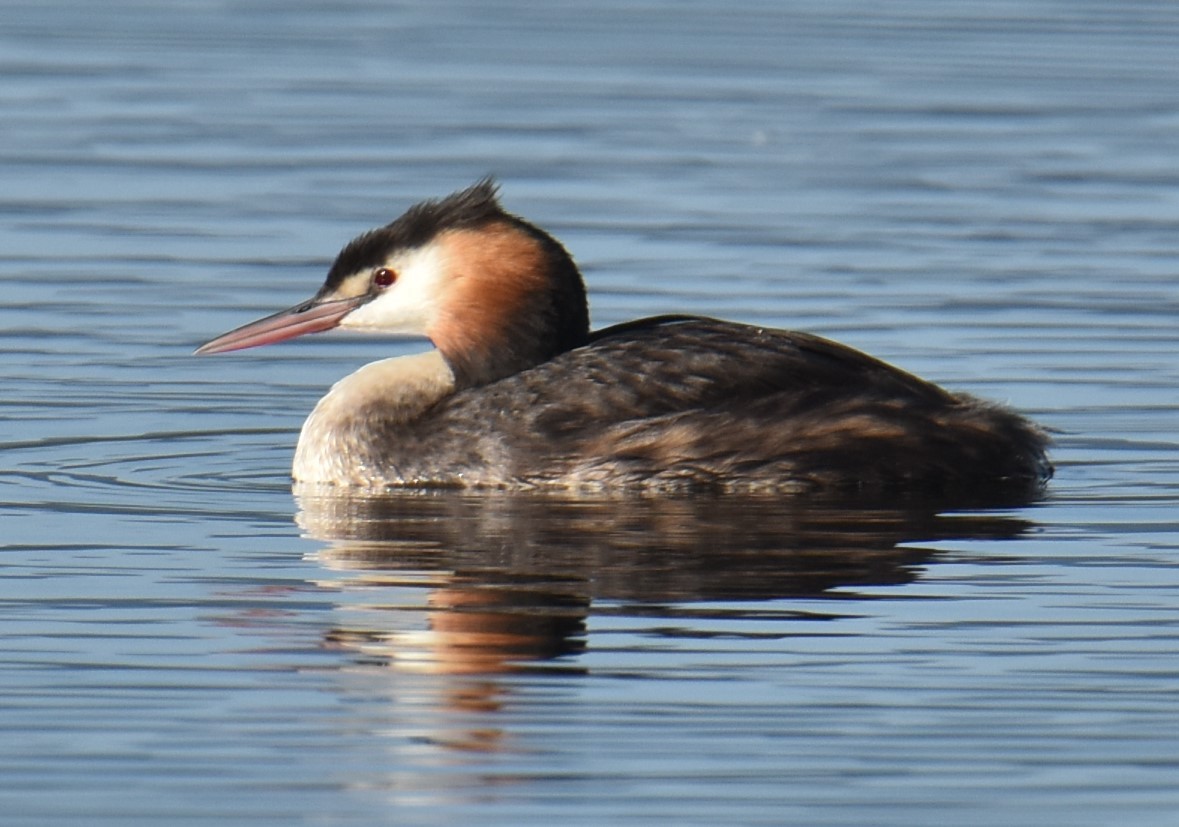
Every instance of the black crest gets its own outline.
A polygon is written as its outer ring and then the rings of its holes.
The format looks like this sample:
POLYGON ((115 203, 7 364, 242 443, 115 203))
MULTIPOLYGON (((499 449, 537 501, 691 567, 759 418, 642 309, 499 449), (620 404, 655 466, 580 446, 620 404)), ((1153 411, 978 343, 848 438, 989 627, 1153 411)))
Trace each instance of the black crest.
POLYGON ((329 290, 339 285, 344 278, 359 271, 378 267, 384 262, 392 249, 421 247, 444 230, 477 227, 494 220, 507 218, 498 201, 498 186, 492 177, 486 177, 470 187, 443 198, 425 201, 412 207, 388 225, 365 233, 348 243, 338 255, 329 272, 324 289, 329 290))

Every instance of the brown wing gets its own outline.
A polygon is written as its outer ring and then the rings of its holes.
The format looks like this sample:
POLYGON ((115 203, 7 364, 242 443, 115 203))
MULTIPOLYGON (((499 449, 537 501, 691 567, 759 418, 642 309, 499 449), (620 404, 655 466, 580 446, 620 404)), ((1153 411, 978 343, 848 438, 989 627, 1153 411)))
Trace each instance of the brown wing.
POLYGON ((860 352, 819 337, 695 317, 659 317, 598 331, 587 345, 497 383, 457 394, 442 404, 429 419, 449 433, 473 433, 468 462, 512 467, 517 479, 542 483, 564 476, 595 484, 646 484, 670 488, 707 486, 815 490, 945 489, 981 485, 981 481, 1042 480, 1047 472, 1043 435, 1023 419, 1003 409, 951 393, 860 352))
POLYGON ((539 434, 553 437, 613 423, 715 408, 732 409, 779 393, 797 397, 848 396, 918 399, 933 404, 949 404, 953 398, 940 388, 857 351, 815 336, 695 317, 657 317, 608 328, 595 334, 590 343, 525 373, 502 381, 494 389, 505 405, 513 407, 511 400, 532 397, 523 413, 539 434))

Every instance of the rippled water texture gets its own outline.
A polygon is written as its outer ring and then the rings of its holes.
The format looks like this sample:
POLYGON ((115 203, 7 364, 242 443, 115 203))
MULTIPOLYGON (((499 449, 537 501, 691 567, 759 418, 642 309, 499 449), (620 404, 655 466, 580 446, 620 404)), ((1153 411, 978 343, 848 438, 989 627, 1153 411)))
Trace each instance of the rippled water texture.
POLYGON ((1179 453, 1176 440, 1179 334, 1179 9, 1168 3, 1051 2, 436 4, 246 0, 176 4, 12 1, 0 13, 0 526, 0 820, 6 824, 424 824, 1172 825, 1179 814, 1179 453), (286 474, 299 424, 328 384, 366 361, 423 346, 330 335, 214 359, 189 356, 210 336, 310 295, 341 244, 422 198, 446 194, 490 172, 501 177, 506 205, 558 234, 585 268, 597 326, 657 312, 697 312, 830 335, 951 387, 1010 403, 1055 430, 1057 474, 1044 503, 1000 511, 846 510, 775 499, 578 500, 449 492, 352 501, 293 497, 286 474))

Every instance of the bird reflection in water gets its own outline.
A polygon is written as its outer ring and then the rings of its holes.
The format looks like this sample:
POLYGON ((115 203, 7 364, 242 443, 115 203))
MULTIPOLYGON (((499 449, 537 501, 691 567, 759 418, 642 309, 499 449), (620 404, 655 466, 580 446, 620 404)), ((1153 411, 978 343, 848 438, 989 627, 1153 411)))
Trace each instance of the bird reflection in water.
POLYGON ((299 522, 305 532, 327 544, 314 557, 333 574, 323 585, 340 592, 336 625, 324 633, 325 646, 347 650, 361 669, 386 671, 391 679, 363 691, 380 694, 407 716, 394 729, 411 742, 440 749, 448 756, 519 750, 509 709, 523 673, 546 680, 585 673, 583 652, 595 646, 586 624, 591 617, 625 617, 655 637, 709 637, 722 625, 726 636, 765 637, 767 624, 780 622, 781 637, 805 632, 799 624, 839 619, 841 598, 869 599, 868 589, 909 584, 940 556, 936 544, 953 539, 1014 537, 1029 527, 1024 521, 993 514, 939 515, 934 508, 848 508, 769 498, 701 497, 643 497, 591 500, 503 492, 407 491, 376 498, 301 496, 299 522))
MULTIPOLYGON (((702 615, 736 621, 746 617, 820 621, 839 617, 837 597, 867 597, 855 590, 911 583, 940 554, 932 546, 949 539, 1013 537, 1028 528, 1026 522, 997 514, 943 515, 925 506, 900 509, 831 507, 765 498, 691 498, 561 499, 537 494, 438 492, 403 492, 379 498, 301 496, 299 523, 308 534, 328 544, 316 556, 323 566, 343 574, 332 587, 365 592, 364 623, 331 630, 327 642, 354 650, 362 660, 414 671, 488 676, 520 669, 578 671, 577 655, 586 649, 586 622, 591 613, 666 618, 690 629, 702 615), (407 629, 406 589, 422 597, 417 606, 426 628, 407 629), (783 599, 832 598, 830 610, 784 605, 783 599), (382 587, 392 601, 380 611, 382 587)), ((487 698, 468 698, 465 703, 479 705, 487 698)))

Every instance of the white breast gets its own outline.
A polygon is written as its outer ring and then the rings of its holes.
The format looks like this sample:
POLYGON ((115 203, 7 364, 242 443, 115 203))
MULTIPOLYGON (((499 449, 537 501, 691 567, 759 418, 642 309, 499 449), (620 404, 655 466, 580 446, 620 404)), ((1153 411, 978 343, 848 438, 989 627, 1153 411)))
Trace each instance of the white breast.
POLYGON ((378 416, 383 424, 411 421, 440 399, 454 392, 455 380, 452 371, 438 351, 432 350, 424 353, 372 362, 341 380, 321 399, 303 425, 293 461, 292 476, 300 483, 341 485, 359 487, 378 487, 387 483, 387 469, 378 461, 382 456, 379 446, 371 445, 371 430, 365 426, 378 416))

